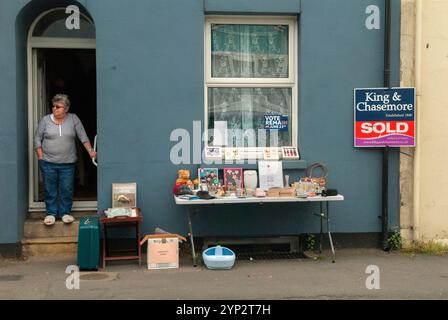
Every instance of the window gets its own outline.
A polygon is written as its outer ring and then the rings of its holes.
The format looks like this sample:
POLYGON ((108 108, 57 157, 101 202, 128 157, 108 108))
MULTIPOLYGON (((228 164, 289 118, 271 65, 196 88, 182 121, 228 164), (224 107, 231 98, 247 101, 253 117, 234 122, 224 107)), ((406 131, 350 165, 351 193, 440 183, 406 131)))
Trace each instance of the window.
POLYGON ((240 17, 210 17, 206 19, 205 40, 205 86, 207 145, 241 149, 240 153, 246 158, 255 158, 262 157, 263 148, 268 147, 297 146, 297 142, 296 45, 296 18, 240 17))

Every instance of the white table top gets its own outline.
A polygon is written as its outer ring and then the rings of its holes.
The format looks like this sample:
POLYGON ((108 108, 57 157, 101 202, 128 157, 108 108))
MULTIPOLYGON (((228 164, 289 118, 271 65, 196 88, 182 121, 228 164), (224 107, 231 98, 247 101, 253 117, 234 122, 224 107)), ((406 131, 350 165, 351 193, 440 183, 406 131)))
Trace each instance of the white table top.
POLYGON ((176 204, 181 205, 189 205, 212 204, 233 204, 256 203, 268 203, 307 202, 317 202, 340 201, 344 201, 344 196, 339 194, 335 196, 329 196, 325 197, 319 196, 305 198, 291 197, 248 197, 244 198, 230 197, 223 197, 207 200, 199 199, 193 200, 189 200, 179 199, 176 195, 174 197, 176 204))

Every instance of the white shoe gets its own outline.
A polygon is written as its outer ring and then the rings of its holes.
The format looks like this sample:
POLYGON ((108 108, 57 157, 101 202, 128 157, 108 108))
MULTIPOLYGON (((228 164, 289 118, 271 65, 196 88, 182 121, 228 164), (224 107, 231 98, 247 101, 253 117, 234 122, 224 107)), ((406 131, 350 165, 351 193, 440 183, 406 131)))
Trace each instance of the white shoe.
POLYGON ((72 223, 75 220, 73 216, 68 214, 67 214, 63 216, 62 219, 63 223, 68 224, 72 223))
POLYGON ((51 215, 47 215, 44 220, 44 224, 47 226, 51 226, 55 224, 56 219, 55 217, 51 215))

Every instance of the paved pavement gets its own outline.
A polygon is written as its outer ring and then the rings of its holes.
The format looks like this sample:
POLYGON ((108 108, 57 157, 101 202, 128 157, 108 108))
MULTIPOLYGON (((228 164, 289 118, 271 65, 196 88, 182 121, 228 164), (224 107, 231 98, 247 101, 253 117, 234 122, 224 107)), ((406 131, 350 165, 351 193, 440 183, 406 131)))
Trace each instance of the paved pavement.
MULTIPOLYGON (((144 263, 140 268, 136 262, 125 261, 110 262, 104 271, 100 269, 97 273, 82 273, 79 289, 69 290, 66 286, 67 278, 66 267, 77 263, 73 256, 35 257, 22 260, 10 260, 0 259, 0 299, 175 299, 212 300, 243 299, 385 299, 448 299, 448 256, 441 257, 420 255, 410 256, 397 252, 388 253, 374 249, 339 249, 337 253, 337 262, 332 264, 328 251, 325 259, 257 260, 236 261, 234 268, 230 270, 209 270, 202 266, 194 268, 189 257, 181 257, 180 269, 164 270, 147 270, 144 263), (366 286, 366 281, 369 287, 375 287, 369 290, 366 286)), ((68 281, 72 286, 76 282, 68 281)))

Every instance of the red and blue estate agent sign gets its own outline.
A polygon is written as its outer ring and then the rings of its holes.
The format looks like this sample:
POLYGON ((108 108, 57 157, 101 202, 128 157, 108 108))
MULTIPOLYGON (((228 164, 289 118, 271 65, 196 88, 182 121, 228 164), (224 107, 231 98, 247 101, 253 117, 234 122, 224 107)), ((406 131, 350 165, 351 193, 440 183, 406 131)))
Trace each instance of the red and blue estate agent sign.
POLYGON ((354 89, 354 147, 415 147, 415 88, 372 88, 368 89, 354 89))

